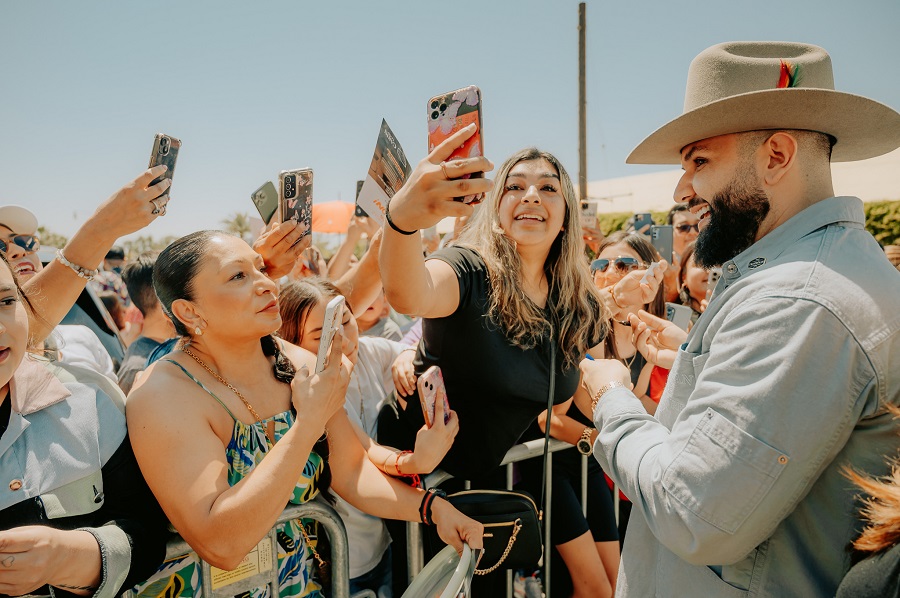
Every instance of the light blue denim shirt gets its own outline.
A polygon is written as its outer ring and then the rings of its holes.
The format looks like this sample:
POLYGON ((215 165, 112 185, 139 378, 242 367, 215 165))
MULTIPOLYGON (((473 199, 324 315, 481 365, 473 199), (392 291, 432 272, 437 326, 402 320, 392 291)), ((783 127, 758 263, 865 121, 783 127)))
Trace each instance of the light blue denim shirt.
POLYGON ((871 235, 865 231, 863 205, 857 198, 835 197, 820 202, 797 214, 725 265, 712 299, 677 356, 655 418, 648 415, 631 392, 620 387, 604 395, 593 415, 599 434, 594 451, 600 464, 633 502, 616 595, 646 597, 832 596, 850 564, 849 545, 861 529, 854 487, 841 472, 847 466, 879 476, 889 471, 884 457, 896 455, 900 443, 900 426, 884 408, 884 402, 900 405, 900 273, 892 267, 871 235))

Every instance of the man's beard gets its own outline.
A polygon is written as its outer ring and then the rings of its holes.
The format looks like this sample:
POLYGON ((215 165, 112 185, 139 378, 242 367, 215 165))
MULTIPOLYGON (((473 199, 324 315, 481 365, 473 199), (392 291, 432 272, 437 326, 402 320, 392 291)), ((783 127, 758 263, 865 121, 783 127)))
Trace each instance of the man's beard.
POLYGON ((751 246, 755 241, 760 225, 769 212, 770 204, 767 196, 759 186, 751 182, 753 174, 747 170, 738 173, 725 189, 715 195, 709 203, 708 221, 695 240, 694 259, 698 266, 706 269, 720 266, 725 262, 732 259, 751 246))

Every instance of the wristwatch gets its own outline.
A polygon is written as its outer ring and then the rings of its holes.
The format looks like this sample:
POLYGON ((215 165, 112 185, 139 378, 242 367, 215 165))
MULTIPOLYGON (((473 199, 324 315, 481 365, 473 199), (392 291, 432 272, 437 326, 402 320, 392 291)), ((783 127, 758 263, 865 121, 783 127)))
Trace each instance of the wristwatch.
POLYGON ((592 452, 592 445, 590 441, 590 437, 594 428, 585 427, 579 439, 576 444, 576 447, 581 454, 586 455, 590 455, 592 452))

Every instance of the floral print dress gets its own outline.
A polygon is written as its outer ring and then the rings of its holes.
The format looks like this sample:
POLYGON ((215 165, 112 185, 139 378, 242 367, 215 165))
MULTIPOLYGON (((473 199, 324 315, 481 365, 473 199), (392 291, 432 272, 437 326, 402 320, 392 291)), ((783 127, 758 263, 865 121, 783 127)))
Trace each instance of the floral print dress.
MULTIPOLYGON (((288 598, 322 598, 322 590, 318 580, 314 577, 315 565, 312 552, 317 542, 317 522, 311 519, 295 519, 280 525, 277 534, 279 595, 288 598), (313 546, 309 546, 303 539, 302 525, 313 546)), ((264 431, 274 421, 274 435, 276 442, 288 431, 295 421, 293 413, 289 410, 255 424, 246 424, 237 419, 219 398, 177 362, 166 359, 180 368, 189 377, 221 404, 235 422, 226 453, 229 485, 233 486, 249 474, 263 459, 271 447, 264 431)), ((201 597, 199 557, 194 552, 165 561, 154 575, 133 590, 142 598, 197 598, 201 597)), ((325 466, 324 460, 312 451, 288 503, 303 504, 315 498, 319 493, 318 480, 325 466)), ((241 598, 269 598, 270 594, 268 586, 241 593, 241 598)))

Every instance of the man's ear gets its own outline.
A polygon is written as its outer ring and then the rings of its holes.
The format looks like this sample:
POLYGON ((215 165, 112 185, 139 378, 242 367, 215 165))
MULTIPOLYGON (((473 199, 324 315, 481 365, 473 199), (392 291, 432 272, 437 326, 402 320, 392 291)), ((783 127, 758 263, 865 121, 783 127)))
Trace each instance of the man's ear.
POLYGON ((763 180, 767 186, 777 185, 789 172, 797 166, 797 156, 799 145, 798 140, 788 132, 779 131, 770 136, 763 144, 762 149, 764 153, 764 162, 761 174, 763 180))

